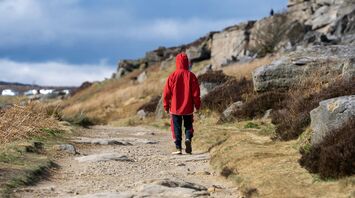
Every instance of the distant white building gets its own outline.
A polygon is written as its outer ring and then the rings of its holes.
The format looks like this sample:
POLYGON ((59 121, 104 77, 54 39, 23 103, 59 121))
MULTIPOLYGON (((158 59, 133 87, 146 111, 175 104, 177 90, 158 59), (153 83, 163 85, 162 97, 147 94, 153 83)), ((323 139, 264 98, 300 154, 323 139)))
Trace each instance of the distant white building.
POLYGON ((38 93, 39 92, 35 89, 31 90, 29 90, 25 92, 24 93, 25 96, 37 95, 38 93))
POLYGON ((51 89, 42 89, 38 91, 40 92, 38 93, 45 95, 50 94, 55 90, 51 89))
POLYGON ((16 96, 17 94, 17 93, 10 89, 7 89, 3 90, 1 95, 4 96, 16 96))
POLYGON ((67 90, 62 90, 63 94, 64 92, 65 94, 66 95, 70 94, 70 91, 66 89, 67 90))

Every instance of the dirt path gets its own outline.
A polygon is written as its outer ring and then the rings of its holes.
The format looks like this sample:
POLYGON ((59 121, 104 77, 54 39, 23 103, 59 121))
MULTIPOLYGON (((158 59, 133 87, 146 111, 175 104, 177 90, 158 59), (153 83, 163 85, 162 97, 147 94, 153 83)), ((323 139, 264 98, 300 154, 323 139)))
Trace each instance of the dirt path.
POLYGON ((196 152, 192 155, 173 156, 169 154, 173 148, 169 133, 155 130, 136 127, 121 127, 117 128, 105 126, 98 126, 91 129, 82 129, 81 136, 73 140, 80 155, 69 155, 55 162, 60 166, 49 179, 41 182, 35 186, 19 189, 14 195, 17 197, 130 197, 239 197, 237 189, 221 177, 216 176, 210 168, 208 162, 209 158, 208 154, 198 153, 196 152))

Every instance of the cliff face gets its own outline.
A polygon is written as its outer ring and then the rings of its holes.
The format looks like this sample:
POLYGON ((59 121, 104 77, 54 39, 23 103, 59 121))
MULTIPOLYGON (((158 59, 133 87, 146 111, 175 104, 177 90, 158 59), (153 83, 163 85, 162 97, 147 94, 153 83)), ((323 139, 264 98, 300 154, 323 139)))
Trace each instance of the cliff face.
POLYGON ((290 15, 294 18, 307 25, 311 27, 311 30, 318 31, 324 33, 334 33, 338 27, 339 23, 343 20, 342 17, 348 15, 355 10, 355 1, 351 0, 289 0, 288 7, 288 11, 290 15))
POLYGON ((226 28, 219 32, 212 32, 192 43, 170 48, 161 47, 155 50, 146 53, 145 57, 135 60, 124 60, 119 63, 117 71, 112 78, 119 78, 132 71, 138 69, 143 70, 154 64, 160 64, 167 60, 171 60, 179 52, 185 51, 193 62, 198 62, 203 60, 210 59, 212 64, 212 69, 218 69, 231 63, 249 61, 257 57, 262 57, 269 53, 274 53, 297 50, 295 49, 300 46, 305 47, 312 45, 347 44, 355 43, 355 0, 289 0, 287 12, 276 14, 257 21, 251 21, 226 28))

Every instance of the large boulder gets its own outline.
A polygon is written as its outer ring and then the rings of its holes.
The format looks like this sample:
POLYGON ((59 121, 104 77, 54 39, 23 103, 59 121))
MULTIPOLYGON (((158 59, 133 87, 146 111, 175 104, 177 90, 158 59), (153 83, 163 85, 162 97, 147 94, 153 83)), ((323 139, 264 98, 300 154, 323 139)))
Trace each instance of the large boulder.
POLYGON ((123 60, 119 62, 116 74, 112 75, 113 78, 118 79, 122 78, 122 77, 131 72, 137 69, 145 69, 148 65, 148 63, 143 59, 138 59, 136 60, 123 60))
POLYGON ((215 88, 221 85, 230 79, 232 78, 228 76, 223 73, 223 71, 213 71, 209 70, 203 74, 199 75, 198 78, 200 86, 200 95, 202 99, 205 96, 215 88))
POLYGON ((269 65, 266 65, 256 69, 253 74, 254 91, 268 91, 276 89, 287 89, 293 86, 296 86, 310 78, 315 77, 321 82, 326 82, 337 77, 350 78, 354 77, 355 65, 355 46, 350 46, 339 45, 335 46, 313 46, 305 49, 301 49, 284 56, 278 60, 269 65))
POLYGON ((145 60, 146 61, 150 63, 154 63, 163 61, 171 57, 176 55, 184 49, 184 46, 180 46, 176 47, 173 47, 169 48, 163 47, 159 47, 158 49, 151 51, 147 52, 144 58, 145 60))
POLYGON ((355 33, 355 8, 353 11, 348 14, 343 15, 343 16, 338 18, 332 30, 332 33, 338 36, 344 35, 354 35, 355 33))
POLYGON ((310 112, 311 120, 311 127, 313 134, 311 140, 312 145, 316 145, 322 142, 325 137, 332 134, 331 132, 342 127, 353 118, 355 117, 355 95, 350 96, 345 96, 326 100, 320 102, 319 107, 315 109, 310 112))
POLYGON ((214 68, 219 68, 222 66, 227 65, 233 62, 236 62, 241 57, 249 55, 248 48, 248 43, 250 39, 250 31, 256 21, 248 21, 250 22, 240 24, 235 26, 231 26, 220 32, 213 34, 212 40, 211 55, 211 61, 214 68))
POLYGON ((211 32, 205 36, 198 39, 191 43, 184 46, 185 49, 186 47, 186 54, 187 54, 190 61, 191 62, 193 63, 205 60, 210 59, 211 55, 211 46, 213 34, 216 32, 211 32))
POLYGON ((234 118, 234 113, 241 109, 243 107, 243 103, 242 101, 238 101, 236 102, 231 105, 225 110, 223 112, 220 118, 219 122, 228 122, 233 120, 234 118))

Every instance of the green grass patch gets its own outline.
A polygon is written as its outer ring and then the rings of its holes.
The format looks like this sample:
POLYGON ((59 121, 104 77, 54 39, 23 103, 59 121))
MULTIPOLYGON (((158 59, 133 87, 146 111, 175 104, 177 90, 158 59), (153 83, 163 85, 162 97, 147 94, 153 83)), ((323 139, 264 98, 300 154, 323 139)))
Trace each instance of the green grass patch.
POLYGON ((57 155, 53 147, 56 145, 67 142, 67 139, 74 133, 68 129, 69 130, 62 130, 47 128, 43 128, 41 136, 32 137, 26 140, 21 140, 2 145, 0 145, 0 168, 1 172, 0 177, 0 197, 12 197, 13 190, 21 186, 32 185, 49 175, 49 169, 56 165, 51 160, 57 155), (36 145, 43 145, 39 148, 36 148, 36 145))
POLYGON ((260 129, 259 125, 256 123, 252 122, 248 122, 248 123, 244 125, 244 128, 251 129, 260 129))
POLYGON ((53 162, 47 159, 43 159, 38 161, 36 165, 30 166, 29 167, 18 170, 17 169, 17 174, 7 182, 0 188, 1 195, 6 198, 11 197, 11 195, 14 189, 24 186, 33 185, 35 184, 42 179, 48 177, 50 168, 56 166, 53 162))
POLYGON ((63 117, 62 120, 66 121, 74 125, 80 126, 86 128, 87 128, 96 124, 99 124, 100 122, 99 120, 92 118, 88 117, 85 113, 81 112, 71 117, 63 117))

